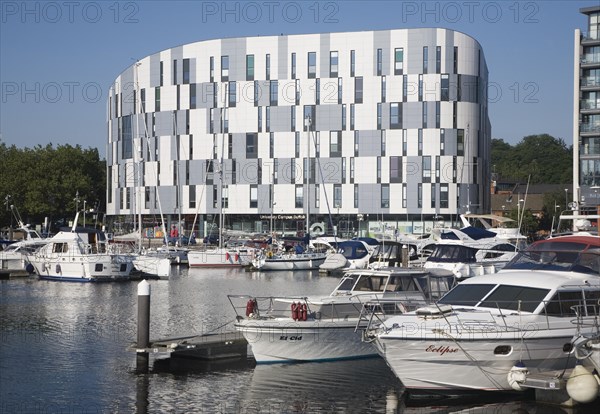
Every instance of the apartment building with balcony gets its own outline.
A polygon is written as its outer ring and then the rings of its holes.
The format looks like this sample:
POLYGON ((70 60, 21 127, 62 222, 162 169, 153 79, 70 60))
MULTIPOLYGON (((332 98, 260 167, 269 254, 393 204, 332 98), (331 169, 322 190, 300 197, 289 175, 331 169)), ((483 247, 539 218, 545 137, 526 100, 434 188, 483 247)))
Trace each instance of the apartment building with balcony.
POLYGON ((574 201, 578 203, 580 210, 596 211, 600 202, 600 127, 600 6, 581 8, 580 12, 586 15, 588 20, 587 30, 576 29, 574 41, 574 73, 573 156, 573 187, 574 201))

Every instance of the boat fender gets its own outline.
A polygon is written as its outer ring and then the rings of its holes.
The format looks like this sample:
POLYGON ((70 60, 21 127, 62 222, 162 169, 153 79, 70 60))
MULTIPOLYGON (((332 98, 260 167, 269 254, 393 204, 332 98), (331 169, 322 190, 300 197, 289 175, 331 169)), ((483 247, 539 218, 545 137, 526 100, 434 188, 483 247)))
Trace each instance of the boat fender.
POLYGON ((253 312, 254 308, 254 304, 252 299, 250 299, 247 301, 246 308, 246 317, 249 317, 253 312))
POLYGON ((298 306, 300 305, 295 302, 294 301, 291 305, 291 308, 292 318, 294 321, 298 320, 298 306))
POLYGON ((267 257, 270 258, 274 257, 273 256, 273 252, 269 250, 267 253, 267 257))
POLYGON ((300 320, 305 321, 307 320, 307 307, 306 303, 302 303, 300 306, 301 310, 300 308, 299 318, 300 320))
POLYGON ((28 274, 33 274, 35 273, 35 269, 34 266, 30 263, 28 263, 26 267, 26 270, 28 274))
POLYGON ((569 378, 567 381, 566 388, 568 395, 575 401, 582 404, 590 403, 595 400, 598 396, 599 387, 595 377, 591 372, 578 361, 569 378))
POLYGON ((60 264, 57 264, 55 269, 57 274, 61 274, 61 268, 60 264))
POLYGON ((521 385, 526 379, 529 372, 527 368, 522 361, 518 361, 510 370, 507 377, 508 383, 514 391, 523 391, 521 385))
POLYGON ((225 257, 226 261, 229 261, 230 260, 230 256, 229 252, 226 252, 225 257))
POLYGON ((239 262, 240 258, 239 254, 237 252, 234 256, 234 260, 235 262, 239 262))

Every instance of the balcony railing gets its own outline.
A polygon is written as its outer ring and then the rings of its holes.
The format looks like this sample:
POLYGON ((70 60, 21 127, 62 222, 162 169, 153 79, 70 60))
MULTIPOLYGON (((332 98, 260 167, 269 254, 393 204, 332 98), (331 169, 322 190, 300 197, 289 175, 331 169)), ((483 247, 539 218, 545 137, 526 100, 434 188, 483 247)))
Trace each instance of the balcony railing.
POLYGON ((588 55, 584 55, 580 60, 581 64, 591 64, 600 63, 600 54, 586 54, 588 55))
POLYGON ((581 33, 581 37, 582 41, 599 40, 600 40, 600 32, 596 31, 592 31, 594 32, 583 32, 581 33))
POLYGON ((596 122, 594 123, 581 123, 579 127, 581 133, 582 132, 600 132, 600 122, 596 122))
POLYGON ((585 110, 587 110, 600 109, 600 101, 593 99, 595 100, 589 99, 591 100, 581 100, 580 103, 580 109, 585 110))
POLYGON ((590 78, 581 78, 580 82, 580 86, 583 87, 591 87, 600 86, 600 78, 594 78, 588 77, 590 78))

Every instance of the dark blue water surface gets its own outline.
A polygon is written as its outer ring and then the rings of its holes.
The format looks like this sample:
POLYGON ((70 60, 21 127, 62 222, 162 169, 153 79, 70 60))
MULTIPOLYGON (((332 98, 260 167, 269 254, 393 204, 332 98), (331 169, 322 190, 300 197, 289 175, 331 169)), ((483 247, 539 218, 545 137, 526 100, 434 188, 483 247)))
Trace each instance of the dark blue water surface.
MULTIPOLYGON (((136 340, 137 294, 138 282, 103 284, 87 284, 41 281, 33 277, 0 281, 0 413, 338 413, 455 412, 466 408, 480 412, 548 412, 530 402, 510 401, 480 401, 454 404, 425 402, 425 406, 406 406, 402 399, 402 386, 380 358, 344 362, 322 363, 255 365, 252 360, 205 363, 189 360, 152 359, 149 374, 136 373, 135 354, 127 349, 136 340)), ((282 272, 264 273, 229 270, 174 268, 174 276, 168 281, 151 281, 151 338, 186 336, 212 331, 232 321, 236 316, 226 294, 275 295, 300 295, 327 294, 333 290, 339 279, 308 272, 282 272)))

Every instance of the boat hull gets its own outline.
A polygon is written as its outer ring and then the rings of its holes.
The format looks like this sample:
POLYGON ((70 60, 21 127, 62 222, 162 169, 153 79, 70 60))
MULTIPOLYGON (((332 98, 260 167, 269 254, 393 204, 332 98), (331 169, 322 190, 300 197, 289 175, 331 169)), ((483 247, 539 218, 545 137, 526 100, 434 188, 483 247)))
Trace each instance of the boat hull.
POLYGON ((62 258, 57 259, 47 258, 31 259, 30 261, 39 277, 41 279, 60 281, 71 281, 82 282, 105 281, 129 280, 132 264, 124 262, 120 263, 115 263, 110 256, 93 258, 81 256, 80 257, 72 256, 69 261, 62 258))
POLYGON ((188 251, 188 267, 241 267, 240 255, 223 248, 215 248, 217 249, 197 250, 188 251))
POLYGON ((327 257, 323 254, 304 254, 300 256, 292 255, 274 258, 258 258, 253 261, 253 266, 260 270, 307 270, 318 269, 324 262, 327 257))
POLYGON ((248 342, 251 348, 257 363, 284 363, 318 361, 329 361, 373 357, 377 357, 377 351, 374 346, 361 340, 361 330, 356 330, 357 320, 337 321, 293 321, 292 319, 274 320, 245 319, 235 324, 236 329, 240 331, 248 342))
POLYGON ((488 339, 474 340, 455 340, 403 339, 379 337, 375 342, 380 355, 386 359, 387 363, 396 375, 408 389, 439 391, 475 390, 482 391, 514 391, 509 382, 509 373, 518 361, 522 361, 530 373, 566 369, 574 366, 575 360, 570 351, 564 352, 563 347, 569 343, 573 336, 568 334, 535 338, 529 337, 523 342, 515 338, 515 333, 504 336, 491 331, 488 339), (494 354, 499 346, 509 346, 511 350, 507 355, 494 354))

